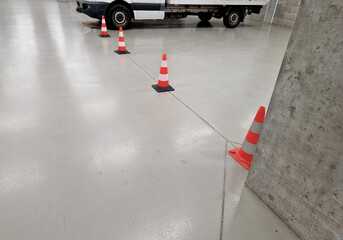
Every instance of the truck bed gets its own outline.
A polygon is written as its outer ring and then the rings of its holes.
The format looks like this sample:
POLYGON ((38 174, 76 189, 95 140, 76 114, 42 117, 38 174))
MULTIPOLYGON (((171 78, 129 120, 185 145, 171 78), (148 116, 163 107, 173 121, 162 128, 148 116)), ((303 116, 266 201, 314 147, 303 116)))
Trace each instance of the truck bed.
POLYGON ((265 5, 270 1, 268 0, 166 0, 168 4, 188 5, 265 5))

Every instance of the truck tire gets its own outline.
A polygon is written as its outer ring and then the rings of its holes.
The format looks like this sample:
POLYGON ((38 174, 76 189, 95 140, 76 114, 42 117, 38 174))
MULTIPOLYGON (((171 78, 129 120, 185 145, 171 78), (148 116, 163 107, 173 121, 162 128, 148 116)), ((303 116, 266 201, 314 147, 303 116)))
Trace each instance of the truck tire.
POLYGON ((129 26, 131 22, 132 17, 130 12, 129 9, 125 6, 121 4, 117 4, 110 9, 108 16, 109 27, 111 28, 118 29, 121 27, 126 30, 129 26))
POLYGON ((239 11, 240 10, 234 9, 230 9, 226 14, 225 16, 224 14, 223 21, 224 25, 228 28, 233 28, 237 27, 240 23, 241 19, 241 15, 239 11))
POLYGON ((213 16, 212 13, 199 13, 198 16, 200 20, 205 22, 209 21, 212 17, 213 16))

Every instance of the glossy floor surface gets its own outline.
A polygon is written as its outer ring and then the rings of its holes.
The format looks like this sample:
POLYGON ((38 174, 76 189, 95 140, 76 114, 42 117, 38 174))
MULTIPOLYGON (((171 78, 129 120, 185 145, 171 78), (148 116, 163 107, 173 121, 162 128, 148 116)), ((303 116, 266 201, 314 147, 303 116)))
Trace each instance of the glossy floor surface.
POLYGON ((117 32, 110 30, 111 38, 102 39, 98 37, 99 29, 92 29, 81 24, 98 22, 75 12, 75 3, 40 0, 3 1, 0 10, 0 196, 0 239, 12 240, 67 239, 73 240, 116 239, 124 240, 162 239, 209 240, 218 239, 253 240, 297 239, 285 225, 258 199, 243 184, 248 173, 225 152, 241 143, 259 106, 268 104, 290 34, 291 29, 249 21, 235 29, 226 29, 220 20, 212 20, 210 25, 199 24, 198 18, 161 22, 153 21, 134 23, 132 29, 125 31, 126 45, 131 54, 122 56, 112 53, 117 45, 117 32), (158 76, 162 53, 167 53, 170 83, 177 90, 172 93, 157 94, 151 87, 158 76))

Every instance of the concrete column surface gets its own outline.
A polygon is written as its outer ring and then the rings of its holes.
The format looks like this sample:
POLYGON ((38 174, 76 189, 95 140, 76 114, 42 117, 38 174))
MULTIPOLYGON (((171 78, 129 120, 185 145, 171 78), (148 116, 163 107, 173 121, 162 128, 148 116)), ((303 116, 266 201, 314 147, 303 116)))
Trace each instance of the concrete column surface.
POLYGON ((301 4, 295 25, 280 71, 267 114, 264 126, 247 180, 246 185, 270 207, 301 239, 312 240, 322 239, 331 240, 339 240, 343 238, 343 110, 343 0, 303 0, 301 4))
POLYGON ((264 19, 264 22, 271 23, 273 22, 273 20, 277 4, 278 4, 278 0, 270 0, 268 4, 264 19))

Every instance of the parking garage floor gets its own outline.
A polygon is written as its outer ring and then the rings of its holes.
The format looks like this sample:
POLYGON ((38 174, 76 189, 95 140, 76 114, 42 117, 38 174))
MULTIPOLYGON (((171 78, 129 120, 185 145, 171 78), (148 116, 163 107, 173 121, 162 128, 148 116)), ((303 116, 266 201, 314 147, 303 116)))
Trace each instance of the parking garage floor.
POLYGON ((63 239, 81 240, 108 239, 122 240, 163 239, 208 240, 212 239, 259 240, 289 240, 298 238, 253 194, 243 186, 248 172, 227 155, 227 150, 238 146, 242 142, 259 106, 268 105, 290 34, 292 29, 248 20, 236 29, 226 29, 220 20, 211 20, 209 24, 202 24, 194 17, 181 20, 136 22, 131 29, 124 32, 126 45, 131 54, 120 56, 112 52, 117 47, 118 31, 108 31, 112 38, 98 38, 100 30, 87 27, 81 23, 96 23, 97 21, 75 12, 75 3, 40 0, 3 1, 0 10, 0 157, 0 239, 12 240, 63 239), (156 82, 163 52, 167 54, 170 84, 175 88, 176 92, 159 94, 150 87, 156 82))

